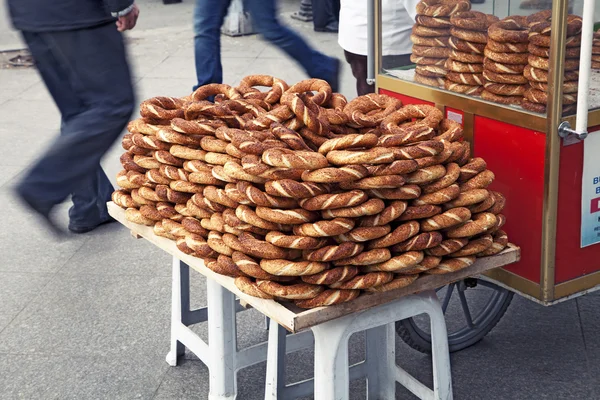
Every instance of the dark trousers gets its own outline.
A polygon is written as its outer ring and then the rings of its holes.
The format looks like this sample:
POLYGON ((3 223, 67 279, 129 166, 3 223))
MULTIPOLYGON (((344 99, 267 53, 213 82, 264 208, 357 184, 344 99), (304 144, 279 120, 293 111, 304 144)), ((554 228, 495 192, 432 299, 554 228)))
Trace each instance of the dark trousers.
POLYGON ((330 24, 339 21, 340 4, 340 0, 312 0, 313 24, 315 29, 324 29, 330 24))
MULTIPOLYGON (((360 96, 370 93, 374 93, 375 89, 374 85, 370 85, 366 83, 367 75, 367 62, 368 64, 367 56, 355 54, 347 51, 344 51, 346 61, 350 64, 351 69, 356 81, 357 94, 360 96)), ((404 66, 413 64, 410 60, 410 54, 405 55, 400 55, 384 56, 382 60, 383 68, 388 68, 404 66)))
MULTIPOLYGON (((255 28, 263 37, 283 51, 301 65, 309 77, 323 79, 331 83, 337 81, 337 60, 327 56, 311 48, 305 40, 293 31, 286 27, 281 25, 277 17, 277 0, 244 0, 244 9, 250 13, 255 28)), ((223 75, 221 60, 220 29, 228 10, 231 0, 197 0, 194 12, 195 56, 197 83, 194 89, 200 86, 211 83, 222 83, 223 75)))
POLYGON ((62 120, 60 134, 42 156, 31 168, 16 189, 23 196, 42 213, 47 213, 56 205, 64 201, 68 196, 72 196, 73 206, 69 212, 71 226, 89 227, 108 218, 106 203, 110 198, 113 187, 100 165, 100 160, 120 135, 134 110, 135 99, 122 36, 116 29, 115 24, 111 23, 93 28, 58 32, 23 32, 23 36, 29 47, 38 69, 61 114, 62 120))

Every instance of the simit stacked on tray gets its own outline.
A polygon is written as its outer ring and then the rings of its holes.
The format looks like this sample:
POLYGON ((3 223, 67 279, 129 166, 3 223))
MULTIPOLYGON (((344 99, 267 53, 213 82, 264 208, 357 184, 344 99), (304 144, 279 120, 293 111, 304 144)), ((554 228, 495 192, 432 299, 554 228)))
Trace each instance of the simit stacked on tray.
POLYGON ((528 86, 528 80, 524 77, 523 72, 528 63, 528 25, 525 17, 519 16, 511 16, 491 25, 488 30, 489 38, 483 54, 485 54, 483 76, 485 80, 484 87, 481 97, 487 100, 499 103, 521 105, 524 93, 528 86))
POLYGON ((445 65, 451 50, 448 43, 450 35, 450 16, 460 11, 470 10, 470 1, 456 1, 451 3, 438 0, 423 0, 416 5, 416 23, 413 28, 411 38, 413 46, 411 61, 417 64, 414 81, 436 87, 443 87, 447 70, 445 65))
POLYGON ((421 273, 441 274, 465 268, 474 262, 476 256, 497 255, 507 244, 506 234, 500 230, 505 221, 502 211, 506 199, 499 193, 486 189, 495 177, 481 158, 470 159, 469 145, 463 142, 461 125, 443 118, 441 111, 432 106, 402 106, 398 100, 378 94, 359 97, 347 104, 345 97, 332 93, 328 83, 313 78, 290 87, 281 80, 266 76, 245 77, 238 88, 222 85, 206 85, 185 99, 158 97, 141 103, 141 118, 130 123, 122 146, 128 151, 120 158, 125 169, 117 178, 122 189, 113 193, 113 201, 125 209, 128 220, 154 227, 155 234, 175 240, 181 252, 203 258, 208 269, 236 278, 236 286, 249 295, 295 302, 299 307, 308 308, 350 301, 365 291, 386 291, 412 284, 421 273), (271 86, 269 92, 259 92, 257 86, 271 86), (216 103, 205 100, 216 95, 216 103))
POLYGON ((594 32, 593 40, 592 55, 592 69, 600 69, 600 31, 595 31, 597 32, 594 32))
POLYGON ((449 71, 446 77, 445 89, 470 95, 479 95, 483 89, 484 79, 482 74, 483 70, 484 52, 487 41, 487 30, 491 23, 498 21, 497 17, 474 11, 466 11, 454 14, 451 18, 452 27, 450 31, 451 35, 449 43, 452 48, 446 67, 449 71))
MULTIPOLYGON (((522 107, 528 110, 540 113, 545 113, 548 99, 548 77, 550 50, 551 18, 551 10, 545 10, 529 16, 527 20, 529 27, 529 51, 528 64, 524 70, 524 76, 529 80, 529 88, 525 90, 522 107)), ((573 109, 577 99, 579 56, 580 52, 582 21, 580 17, 573 15, 568 15, 567 23, 566 53, 564 63, 563 110, 565 111, 573 109)))

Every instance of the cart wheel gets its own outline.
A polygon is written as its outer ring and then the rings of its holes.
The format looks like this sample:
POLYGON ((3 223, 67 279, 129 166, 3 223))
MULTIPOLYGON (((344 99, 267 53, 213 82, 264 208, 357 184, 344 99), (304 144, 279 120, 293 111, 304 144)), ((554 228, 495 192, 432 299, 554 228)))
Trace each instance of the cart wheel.
MULTIPOLYGON (((462 350, 479 342, 486 334, 492 330, 505 313, 513 297, 514 293, 510 291, 483 279, 469 278, 435 290, 442 302, 442 306, 446 319, 450 352, 462 350)), ((396 332, 410 347, 424 353, 431 353, 431 340, 429 318, 423 315, 396 322, 396 332)))

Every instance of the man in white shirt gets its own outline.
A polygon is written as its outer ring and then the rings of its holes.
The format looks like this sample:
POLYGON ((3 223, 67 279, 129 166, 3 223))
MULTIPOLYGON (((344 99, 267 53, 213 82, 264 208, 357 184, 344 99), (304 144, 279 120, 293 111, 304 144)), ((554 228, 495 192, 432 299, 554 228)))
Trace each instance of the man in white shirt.
MULTIPOLYGON (((338 42, 344 50, 346 60, 350 64, 353 74, 357 81, 357 94, 362 95, 374 92, 374 85, 368 85, 366 81, 367 77, 367 49, 368 45, 367 12, 367 1, 373 0, 341 0, 340 19, 339 27, 338 42)), ((410 38, 416 15, 416 5, 420 0, 381 0, 382 10, 382 44, 381 42, 383 68, 396 67, 410 65, 410 55, 412 51, 412 45, 410 38)))

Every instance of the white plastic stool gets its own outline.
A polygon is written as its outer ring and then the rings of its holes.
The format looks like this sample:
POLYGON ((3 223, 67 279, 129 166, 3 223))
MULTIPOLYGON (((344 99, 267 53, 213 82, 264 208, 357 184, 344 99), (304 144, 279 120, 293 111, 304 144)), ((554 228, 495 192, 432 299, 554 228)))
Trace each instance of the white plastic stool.
POLYGON ((349 380, 363 377, 367 378, 367 398, 371 400, 395 400, 395 381, 399 382, 420 399, 451 400, 453 396, 446 324, 439 300, 433 290, 404 297, 395 301, 318 325, 312 328, 315 340, 314 384, 312 380, 285 386, 285 365, 285 330, 272 319, 270 325, 265 400, 289 400, 314 393, 314 400, 347 400, 349 396, 349 380), (428 314, 430 318, 432 338, 433 391, 397 365, 395 361, 395 321, 415 316, 420 314, 428 314), (351 334, 365 330, 366 344, 366 360, 350 367, 348 361, 348 340, 351 334))
MULTIPOLYGON (((197 310, 190 310, 189 266, 174 257, 172 271, 171 349, 166 358, 167 362, 172 366, 177 366, 178 357, 183 355, 186 347, 209 368, 209 400, 235 400, 237 395, 237 370, 265 361, 267 357, 267 341, 244 349, 237 349, 236 312, 245 310, 236 300, 232 293, 210 278, 206 278, 207 292, 207 306, 197 310), (208 321, 208 343, 204 342, 200 337, 189 328, 190 325, 208 321)), ((294 352, 313 346, 313 336, 308 331, 290 336, 288 343, 282 342, 282 352, 294 352)))

